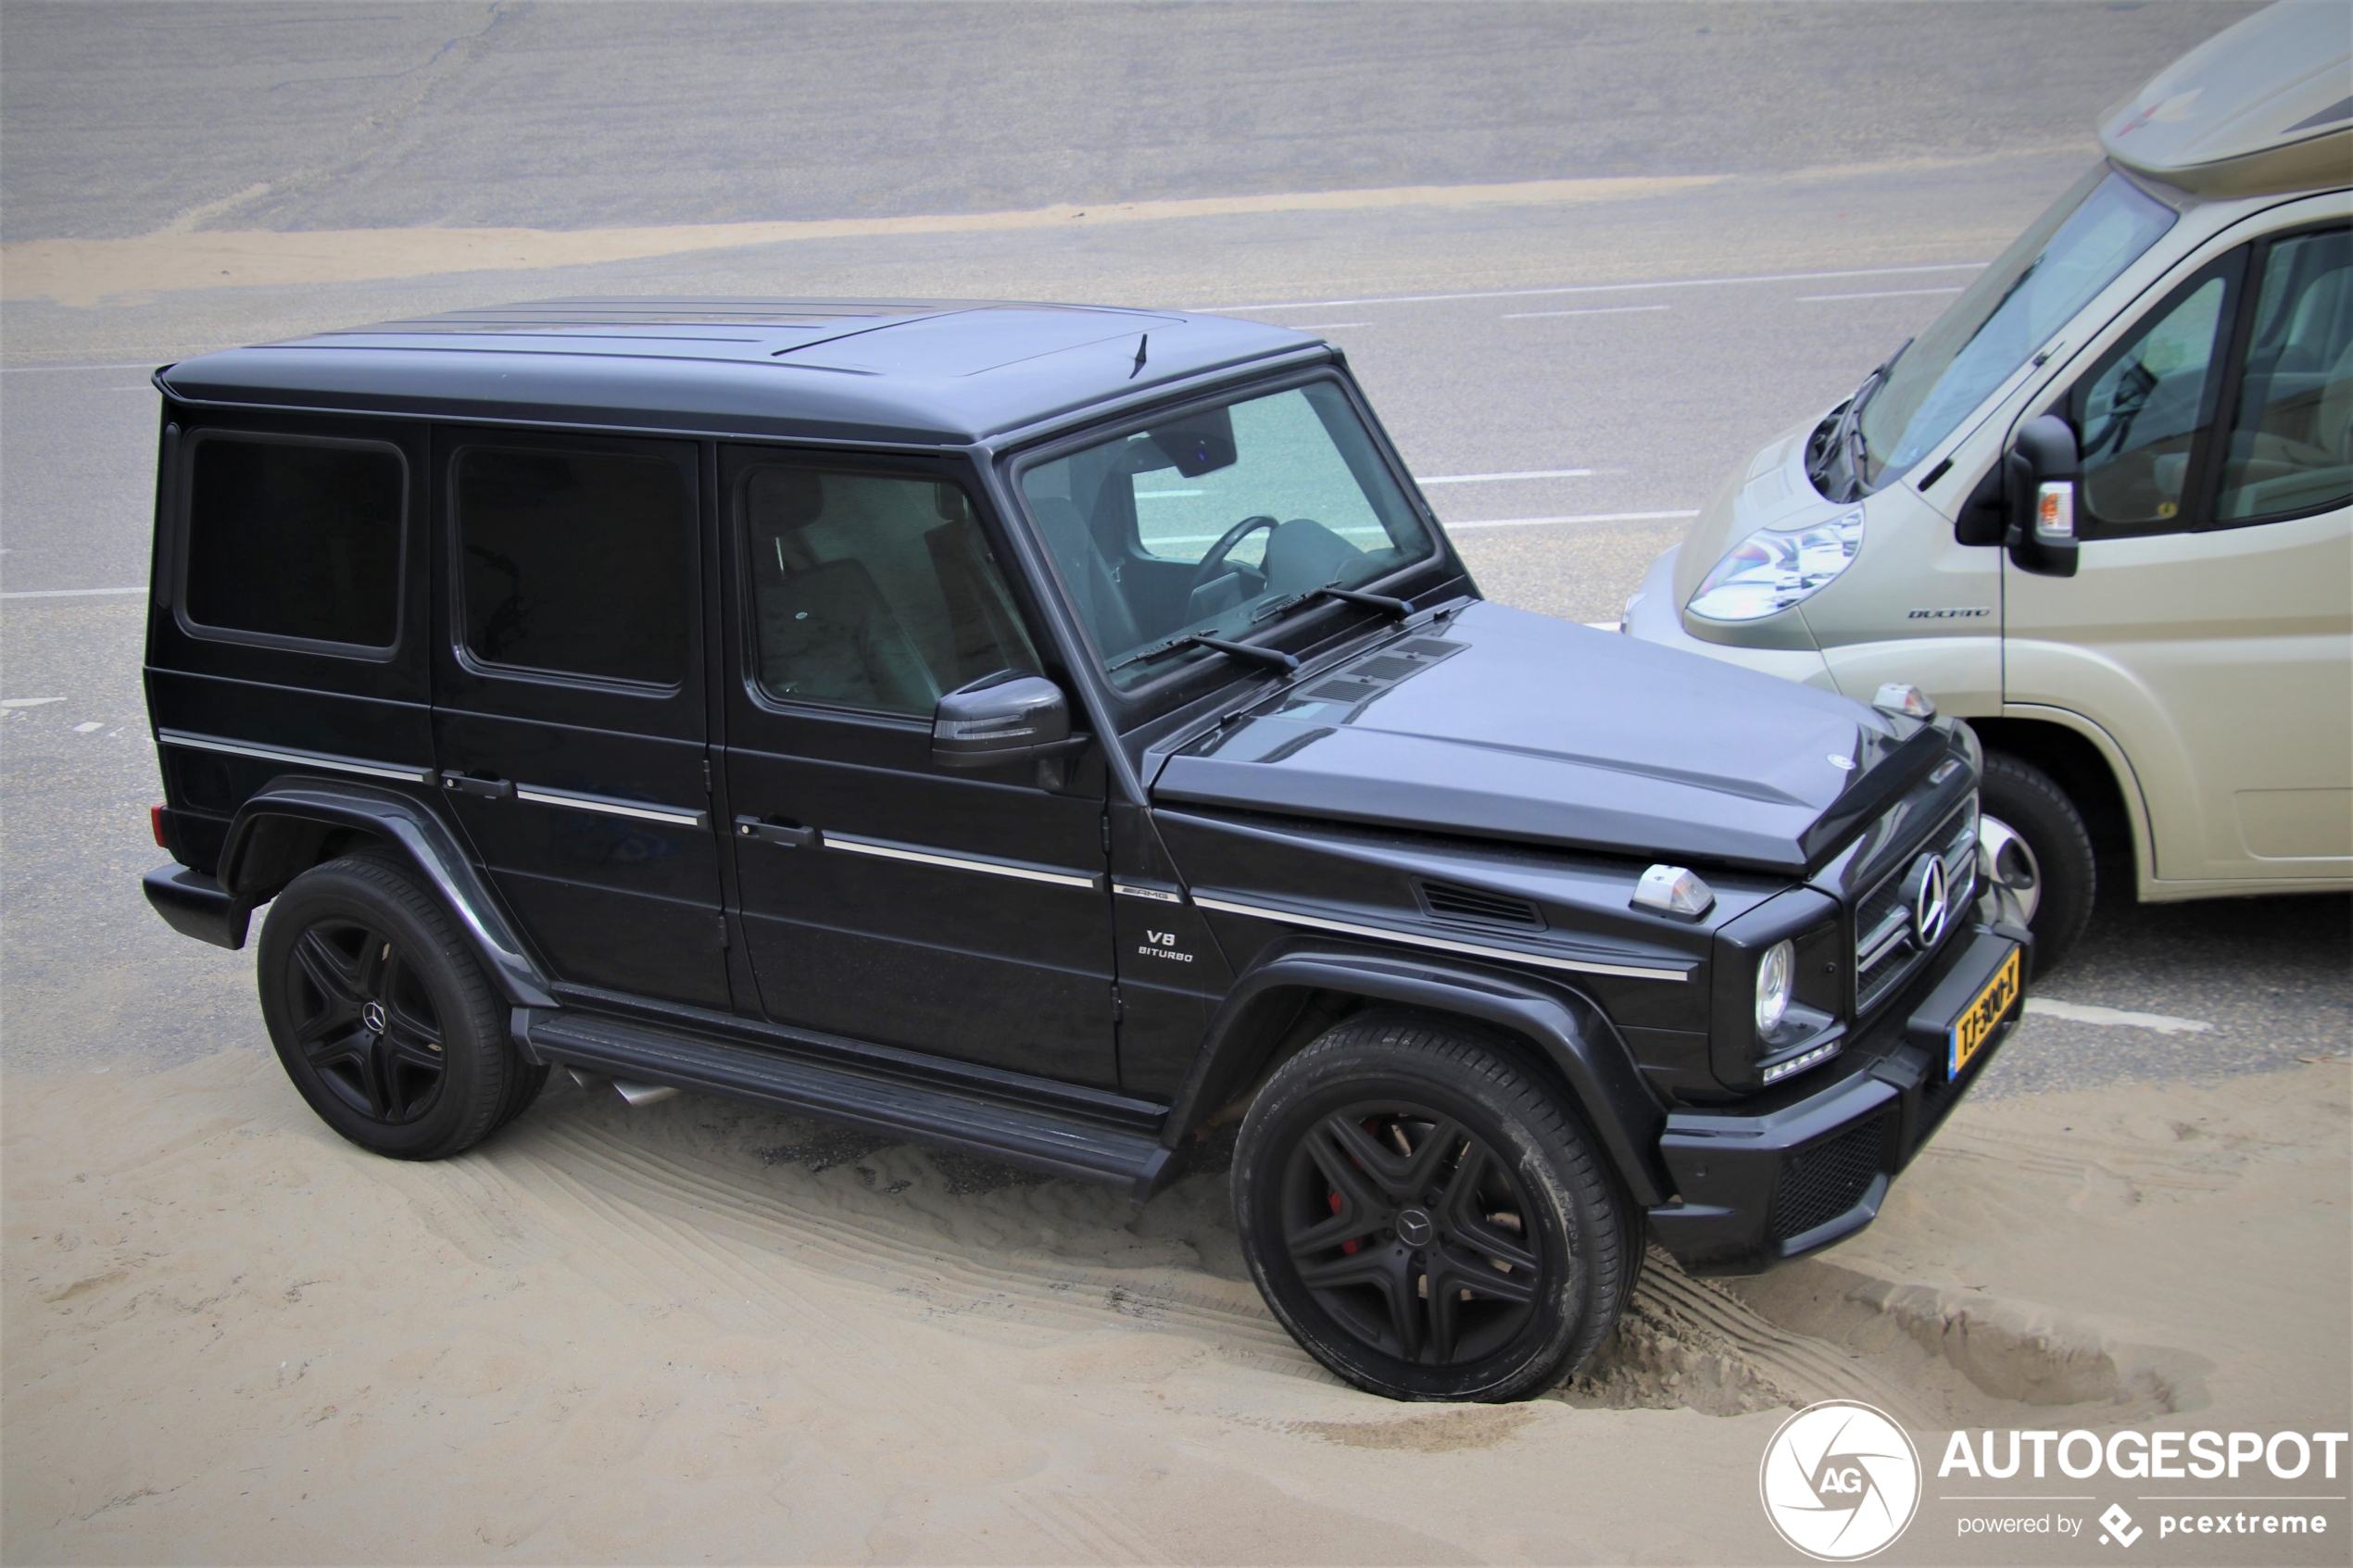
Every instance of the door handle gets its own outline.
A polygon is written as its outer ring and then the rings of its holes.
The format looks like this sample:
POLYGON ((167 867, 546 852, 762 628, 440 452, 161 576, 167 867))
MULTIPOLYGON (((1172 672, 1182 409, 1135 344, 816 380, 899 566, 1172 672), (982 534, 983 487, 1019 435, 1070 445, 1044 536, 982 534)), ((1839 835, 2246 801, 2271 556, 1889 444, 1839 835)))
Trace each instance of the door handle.
POLYGON ((739 816, 735 819, 736 835, 754 841, 787 847, 809 847, 816 845, 817 834, 815 829, 774 822, 749 816, 739 816))
POLYGON ((474 777, 444 771, 440 775, 441 785, 448 792, 488 799, 510 800, 515 798, 516 787, 511 782, 492 778, 474 777))

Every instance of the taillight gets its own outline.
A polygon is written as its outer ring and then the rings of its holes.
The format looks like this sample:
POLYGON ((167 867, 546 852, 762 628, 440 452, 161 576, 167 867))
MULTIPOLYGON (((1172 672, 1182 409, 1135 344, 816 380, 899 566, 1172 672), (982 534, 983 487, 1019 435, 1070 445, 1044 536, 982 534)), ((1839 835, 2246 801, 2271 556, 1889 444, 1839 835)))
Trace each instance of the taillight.
POLYGON ((165 836, 164 821, 165 806, 157 805, 151 808, 151 828, 156 845, 161 848, 169 848, 165 836))

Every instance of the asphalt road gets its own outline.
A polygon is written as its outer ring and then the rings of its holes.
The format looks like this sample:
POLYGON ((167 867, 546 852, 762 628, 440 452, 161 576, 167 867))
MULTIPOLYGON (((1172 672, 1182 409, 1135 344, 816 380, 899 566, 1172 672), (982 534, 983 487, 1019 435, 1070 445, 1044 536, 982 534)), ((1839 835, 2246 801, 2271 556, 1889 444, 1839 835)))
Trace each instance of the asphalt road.
MULTIPOLYGON (((934 295, 1097 300, 1225 309, 1315 332, 1342 345, 1491 595, 1572 620, 1605 620, 1712 487, 1764 437, 1834 401, 2094 158, 2091 116, 2245 7, 2181 6, 1072 7, 138 7, 11 6, 0 11, 0 229, 8 240, 144 234, 170 224, 279 229, 492 223, 559 227, 995 209, 1067 202, 1625 174, 1726 176, 1715 185, 1601 203, 1206 217, 1083 231, 832 238, 542 271, 172 293, 83 308, 15 301, 0 322, 0 784, 6 1068, 131 1070, 259 1041, 249 961, 171 936, 138 897, 156 772, 138 686, 141 602, 145 573, 156 408, 145 369, 204 348, 460 305, 584 293, 934 295)), ((2112 876, 2091 937, 2045 996, 2206 1025, 2165 1033, 2035 1016, 1983 1084, 1984 1092, 2237 1072, 2348 1048, 2353 900, 2319 896, 2140 909, 2112 876)))

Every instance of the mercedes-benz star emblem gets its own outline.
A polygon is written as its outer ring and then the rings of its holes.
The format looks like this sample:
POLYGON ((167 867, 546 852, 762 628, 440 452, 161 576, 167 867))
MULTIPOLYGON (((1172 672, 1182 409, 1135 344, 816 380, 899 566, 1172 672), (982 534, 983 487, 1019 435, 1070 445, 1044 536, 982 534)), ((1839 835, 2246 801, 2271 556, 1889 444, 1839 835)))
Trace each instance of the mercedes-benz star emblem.
POLYGON ((1941 859, 1931 853, 1921 856, 1911 879, 1915 884, 1912 907, 1914 929, 1919 945, 1924 948, 1933 946, 1942 935, 1949 917, 1949 900, 1946 875, 1941 859))
POLYGON ((371 1000, 363 1004, 361 1010, 361 1022, 370 1032, 380 1035, 385 1031, 387 1019, 384 1008, 380 1001, 371 1000))
POLYGON ((1422 1247, 1434 1238, 1436 1226, 1427 1211, 1417 1208, 1408 1208, 1400 1211, 1396 1218, 1395 1226, 1399 1238, 1409 1247, 1422 1247))

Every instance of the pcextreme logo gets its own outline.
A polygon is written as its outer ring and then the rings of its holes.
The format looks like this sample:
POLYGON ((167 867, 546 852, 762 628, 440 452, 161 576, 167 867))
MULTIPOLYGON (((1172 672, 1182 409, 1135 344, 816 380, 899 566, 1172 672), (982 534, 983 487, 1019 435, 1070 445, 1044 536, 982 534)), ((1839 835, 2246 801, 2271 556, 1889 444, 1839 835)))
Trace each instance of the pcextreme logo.
POLYGON ((1809 1557, 1827 1562, 1852 1562, 1871 1556, 1897 1539, 1913 1520, 1921 1494, 1921 1463, 1905 1431, 1881 1411, 1855 1401, 1829 1400, 1806 1407, 1786 1420, 1768 1441, 1759 1473, 1760 1496, 1768 1521, 1789 1545, 1809 1557))

